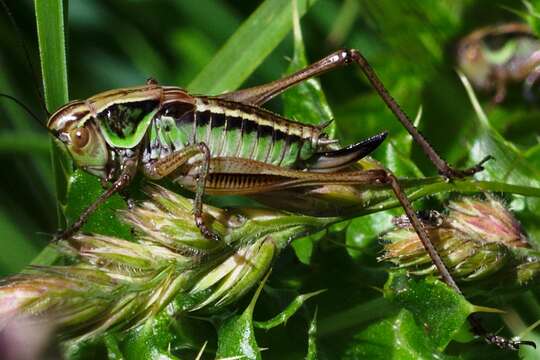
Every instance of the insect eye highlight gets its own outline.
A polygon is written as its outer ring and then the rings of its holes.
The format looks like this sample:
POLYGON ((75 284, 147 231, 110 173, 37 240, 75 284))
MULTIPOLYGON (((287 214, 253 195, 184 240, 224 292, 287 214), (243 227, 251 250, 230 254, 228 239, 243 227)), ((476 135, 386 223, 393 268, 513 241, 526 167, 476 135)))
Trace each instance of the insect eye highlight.
POLYGON ((90 136, 89 133, 88 129, 84 128, 77 128, 72 130, 71 135, 71 140, 73 145, 78 148, 82 148, 88 144, 90 136))

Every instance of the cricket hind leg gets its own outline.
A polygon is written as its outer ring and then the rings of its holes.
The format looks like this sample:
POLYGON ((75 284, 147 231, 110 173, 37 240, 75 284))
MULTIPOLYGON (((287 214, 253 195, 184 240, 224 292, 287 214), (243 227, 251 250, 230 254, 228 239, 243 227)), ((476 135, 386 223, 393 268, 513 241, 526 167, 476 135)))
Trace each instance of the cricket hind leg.
POLYGON ((483 164, 493 157, 488 156, 471 168, 460 170, 452 168, 435 150, 414 125, 408 116, 389 93, 371 66, 362 54, 357 49, 343 49, 335 52, 287 77, 262 85, 242 90, 223 94, 217 97, 227 100, 241 102, 253 105, 261 105, 284 91, 290 87, 308 79, 346 65, 355 64, 359 65, 362 71, 378 94, 392 112, 413 138, 437 169, 440 174, 448 179, 460 178, 472 175, 483 170, 483 164))
POLYGON ((197 156, 203 156, 200 166, 200 170, 197 175, 195 188, 194 209, 194 220, 196 225, 205 238, 211 240, 220 241, 219 236, 215 233, 205 224, 203 216, 203 201, 210 164, 210 151, 208 146, 202 142, 197 144, 186 147, 179 151, 174 152, 163 158, 152 162, 148 164, 143 168, 146 175, 153 179, 160 179, 172 173, 191 159, 197 156))
MULTIPOLYGON (((414 229, 444 282, 459 294, 464 295, 449 272, 446 266, 431 241, 423 223, 417 215, 405 193, 402 189, 396 177, 391 172, 387 171, 386 183, 390 186, 405 212, 410 224, 414 229)), ((471 314, 468 319, 469 323, 474 334, 483 338, 489 344, 495 345, 502 349, 514 350, 518 350, 521 344, 536 347, 535 343, 531 341, 524 341, 509 339, 486 331, 479 318, 476 314, 471 314)))
MULTIPOLYGON (((471 168, 460 170, 452 168, 434 149, 414 125, 407 115, 386 89, 368 62, 358 50, 352 49, 342 49, 331 54, 311 65, 299 71, 279 80, 251 88, 223 94, 217 97, 224 99, 259 106, 293 86, 305 80, 325 73, 336 68, 356 63, 361 69, 381 98, 418 144, 437 169, 440 174, 448 179, 458 178, 472 175, 483 170, 483 164, 493 157, 488 156, 471 168)), ((393 174, 388 173, 386 181, 392 188, 432 260, 440 273, 443 280, 452 288, 461 295, 461 291, 449 273, 445 265, 432 244, 428 235, 413 209, 408 199, 393 174)), ((509 340, 485 331, 476 315, 472 314, 469 319, 473 332, 482 337, 489 343, 507 349, 517 349, 521 344, 535 346, 533 342, 509 340)))

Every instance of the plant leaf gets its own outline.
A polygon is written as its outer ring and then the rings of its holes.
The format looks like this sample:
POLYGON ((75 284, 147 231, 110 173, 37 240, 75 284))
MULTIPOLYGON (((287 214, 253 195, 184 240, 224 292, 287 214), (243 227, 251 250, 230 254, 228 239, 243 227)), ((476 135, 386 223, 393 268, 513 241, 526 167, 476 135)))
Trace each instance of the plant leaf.
POLYGON ((401 306, 409 310, 414 316, 417 322, 423 326, 423 335, 430 339, 432 344, 438 351, 442 351, 460 330, 466 321, 467 317, 475 310, 474 305, 470 304, 463 296, 457 293, 441 282, 433 279, 417 280, 409 278, 405 273, 401 272, 392 272, 385 286, 385 297, 397 302, 401 306))
POLYGON ((371 248, 374 242, 378 240, 380 235, 392 227, 392 218, 400 212, 397 208, 389 211, 378 212, 353 219, 347 228, 346 233, 346 245, 348 246, 347 251, 352 258, 357 258, 363 255, 367 249, 371 248))
POLYGON ((133 359, 135 360, 152 359, 174 360, 178 358, 170 353, 170 344, 175 341, 175 333, 172 327, 175 320, 168 315, 165 310, 156 316, 151 318, 144 324, 130 331, 124 341, 121 348, 126 359, 133 359))
POLYGON ((316 342, 317 334, 317 310, 316 310, 310 323, 310 325, 308 331, 308 350, 305 359, 308 360, 316 360, 318 359, 317 350, 317 340, 316 342))
MULTIPOLYGON (((62 105, 68 102, 68 88, 66 54, 66 46, 64 32, 64 15, 63 0, 35 0, 35 9, 41 65, 43 80, 45 102, 49 111, 53 111, 62 105)), ((66 153, 57 148, 56 144, 51 140, 51 156, 56 188, 56 197, 58 202, 57 209, 58 223, 60 227, 65 226, 65 220, 60 207, 66 203, 67 178, 72 170, 72 162, 66 153)), ((39 261, 54 261, 57 256, 55 249, 47 247, 40 256, 39 261)))
MULTIPOLYGON (((333 114, 327 101, 319 80, 315 78, 311 78, 293 87, 283 94, 282 99, 283 99, 284 115, 288 118, 307 124, 320 125, 333 120, 333 114)), ((293 11, 294 54, 285 75, 291 74, 309 65, 306 54, 300 25, 300 21, 297 11, 293 11)), ((335 123, 333 122, 326 127, 326 133, 332 138, 335 134, 335 123)))
POLYGON ((64 12, 62 0, 35 0, 35 9, 41 62, 43 78, 45 100, 49 111, 53 111, 64 104, 68 102, 68 90, 67 69, 64 30, 64 12))
POLYGON ((27 154, 41 156, 49 154, 50 148, 50 142, 47 136, 30 131, 12 131, 10 132, 6 131, 1 133, 0 134, 0 153, 19 154, 27 154))
MULTIPOLYGON (((480 130, 477 137, 475 138, 471 152, 471 159, 475 162, 480 162, 487 154, 495 157, 484 165, 485 170, 476 175, 478 178, 493 181, 497 181, 511 185, 516 185, 529 186, 535 188, 540 188, 540 170, 536 165, 536 161, 531 161, 531 156, 525 153, 512 143, 506 140, 497 130, 492 127, 488 118, 481 107, 470 84, 464 75, 460 73, 459 76, 468 94, 476 114, 475 120, 477 125, 480 130)), ((518 199, 522 203, 521 211, 540 216, 540 199, 534 198, 518 199)), ((535 225, 535 233, 540 235, 540 229, 535 225)), ((531 153, 534 160, 534 148, 531 153)), ((538 242, 540 239, 531 239, 538 242)))
POLYGON ((13 217, 15 214, 8 212, 0 208, 0 232, 5 239, 7 240, 4 245, 3 248, 6 254, 11 254, 0 258, 0 268, 6 273, 10 273, 21 269, 37 254, 38 250, 35 245, 28 241, 23 232, 16 225, 13 221, 13 217))
MULTIPOLYGON (((63 0, 35 0, 35 8, 39 47, 44 90, 44 94, 46 105, 49 111, 53 111, 69 101, 68 88, 66 53, 66 46, 64 34, 64 15, 63 0)), ((65 196, 66 182, 72 167, 71 160, 66 153, 59 150, 53 142, 52 149, 52 159, 55 176, 57 196, 60 204, 65 204, 65 196)), ((63 222, 60 219, 60 226, 63 222)))
POLYGON ((280 325, 285 324, 290 317, 293 316, 308 299, 321 293, 327 290, 321 290, 305 294, 299 295, 281 312, 274 317, 268 320, 264 321, 255 321, 254 326, 261 329, 268 330, 280 325))
MULTIPOLYGON (((408 133, 401 132, 390 137, 387 141, 386 146, 382 146, 381 151, 383 155, 385 167, 392 171, 397 177, 407 177, 416 178, 424 176, 411 158, 412 151, 413 139, 408 133)), ((418 129, 422 114, 422 108, 420 108, 414 122, 415 125, 418 129)))
POLYGON ((268 272, 253 295, 252 300, 241 315, 236 315, 229 318, 223 322, 218 331, 218 347, 216 357, 219 358, 242 356, 240 358, 261 360, 260 349, 255 338, 253 320, 253 313, 255 305, 267 279, 271 272, 268 272))
POLYGON ((428 337, 426 337, 422 327, 418 325, 412 313, 407 310, 403 309, 396 315, 371 325, 363 331, 354 336, 352 344, 346 351, 342 359, 349 360, 362 358, 369 359, 386 359, 404 360, 431 359, 453 359, 436 350, 428 337))
MULTIPOLYGON (((71 176, 69 180, 67 200, 68 204, 65 209, 65 215, 69 224, 73 223, 86 208, 91 205, 100 194, 104 191, 96 177, 86 173, 81 170, 76 170, 71 176)), ((115 194, 97 209, 88 219, 81 231, 114 236, 126 239, 133 239, 130 227, 118 219, 116 215, 118 209, 126 208, 126 203, 119 194, 115 194)))

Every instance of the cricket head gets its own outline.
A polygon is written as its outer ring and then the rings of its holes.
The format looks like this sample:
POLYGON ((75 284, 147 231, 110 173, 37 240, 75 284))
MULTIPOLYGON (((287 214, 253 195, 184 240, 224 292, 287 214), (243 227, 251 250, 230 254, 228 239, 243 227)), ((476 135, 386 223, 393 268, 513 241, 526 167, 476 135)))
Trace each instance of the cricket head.
POLYGON ((109 148, 94 119, 92 118, 90 109, 84 101, 74 101, 65 105, 51 115, 47 124, 49 130, 60 143, 62 143, 73 159, 77 167, 102 178, 106 177, 110 154, 109 148))
POLYGON ((160 108, 162 92, 161 88, 154 85, 148 85, 141 87, 114 90, 102 93, 83 101, 79 100, 70 102, 59 109, 50 117, 47 126, 49 130, 65 147, 72 157, 77 167, 106 180, 110 180, 122 165, 122 157, 118 155, 120 149, 133 149, 141 143, 152 119, 160 108))

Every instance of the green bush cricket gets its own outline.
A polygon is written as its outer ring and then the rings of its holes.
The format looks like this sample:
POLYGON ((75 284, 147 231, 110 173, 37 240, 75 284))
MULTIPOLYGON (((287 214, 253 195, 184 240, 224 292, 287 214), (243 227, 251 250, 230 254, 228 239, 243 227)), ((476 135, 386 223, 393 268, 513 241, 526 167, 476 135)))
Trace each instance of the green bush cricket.
MULTIPOLYGON (((152 78, 145 86, 108 91, 83 101, 74 101, 57 110, 49 119, 48 128, 66 147, 79 167, 113 184, 60 236, 66 238, 77 232, 91 213, 109 197, 129 184, 137 171, 142 171, 146 178, 157 180, 167 177, 195 193, 194 218, 200 230, 207 238, 219 239, 204 222, 202 210, 203 194, 255 195, 289 189, 331 184, 351 184, 368 187, 391 188, 402 206, 443 280, 456 291, 460 291, 435 249, 395 176, 386 169, 360 170, 354 167, 357 161, 371 152, 385 139, 386 132, 345 148, 340 148, 323 134, 324 126, 310 126, 287 119, 263 109, 262 105, 291 86, 339 67, 354 63, 358 64, 376 91, 436 167, 439 173, 450 181, 455 178, 468 176, 482 170, 482 165, 489 156, 473 167, 462 171, 453 169, 437 153, 415 127, 386 89, 367 61, 358 50, 341 49, 288 77, 267 84, 211 97, 192 95, 178 87, 159 86, 152 78)), ((470 318, 474 332, 499 347, 516 349, 522 344, 530 343, 511 340, 486 332, 475 316, 470 318)))

